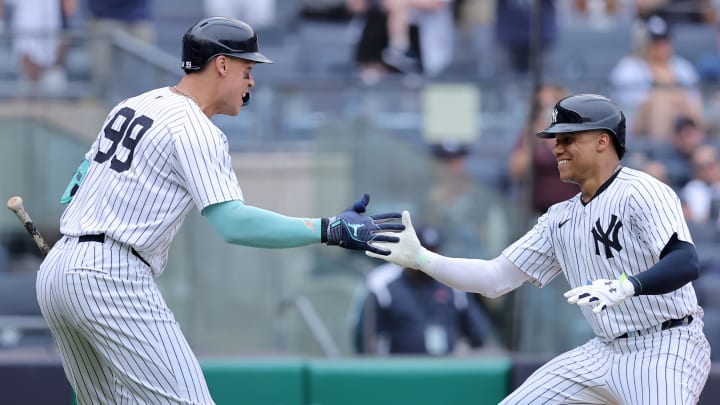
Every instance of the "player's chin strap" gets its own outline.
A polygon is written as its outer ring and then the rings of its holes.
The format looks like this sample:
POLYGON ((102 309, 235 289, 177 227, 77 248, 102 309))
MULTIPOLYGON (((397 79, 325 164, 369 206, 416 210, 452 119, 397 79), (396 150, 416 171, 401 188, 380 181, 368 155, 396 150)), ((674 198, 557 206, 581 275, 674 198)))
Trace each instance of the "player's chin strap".
POLYGON ((243 99, 242 97, 243 102, 242 106, 246 106, 252 103, 252 97, 250 91, 248 91, 244 96, 243 94, 243 99))

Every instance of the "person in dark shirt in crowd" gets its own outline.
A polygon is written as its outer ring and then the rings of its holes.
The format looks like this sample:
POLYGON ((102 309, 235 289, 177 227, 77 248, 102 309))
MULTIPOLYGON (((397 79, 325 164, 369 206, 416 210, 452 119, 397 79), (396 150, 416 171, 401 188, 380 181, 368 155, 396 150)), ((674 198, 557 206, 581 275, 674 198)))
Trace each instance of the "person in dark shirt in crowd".
MULTIPOLYGON (((487 342, 491 330, 490 322, 474 296, 451 288, 416 270, 402 268, 388 263, 375 268, 367 277, 367 294, 354 330, 355 348, 358 353, 380 355, 452 355, 462 337, 471 348, 478 348, 487 342)), ((416 231, 424 246, 436 250, 440 248, 441 242, 439 231, 435 227, 421 226, 416 231)))
POLYGON ((555 103, 567 95, 565 90, 562 86, 551 83, 546 83, 538 87, 534 97, 537 107, 530 112, 531 116, 527 124, 521 131, 508 159, 508 171, 511 179, 518 193, 529 186, 531 204, 533 215, 538 216, 547 210, 551 205, 569 198, 577 193, 577 188, 574 184, 563 182, 558 178, 557 159, 553 152, 554 139, 536 139, 535 133, 541 130, 549 125, 555 103))
POLYGON ((671 187, 679 191, 693 177, 692 156, 696 149, 706 142, 707 135, 703 127, 692 118, 685 116, 680 116, 675 119, 673 126, 672 135, 669 143, 660 144, 651 151, 650 156, 651 159, 663 162, 667 170, 667 174, 671 187))

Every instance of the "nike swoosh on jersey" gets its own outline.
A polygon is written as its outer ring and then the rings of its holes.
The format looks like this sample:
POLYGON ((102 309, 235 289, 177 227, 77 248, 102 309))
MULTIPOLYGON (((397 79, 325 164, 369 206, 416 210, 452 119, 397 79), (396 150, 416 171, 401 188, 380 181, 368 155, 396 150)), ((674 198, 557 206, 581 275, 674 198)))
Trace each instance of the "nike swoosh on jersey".
POLYGON ((568 219, 567 219, 563 221, 558 224, 558 229, 562 228, 562 226, 566 223, 572 219, 570 218, 568 219))

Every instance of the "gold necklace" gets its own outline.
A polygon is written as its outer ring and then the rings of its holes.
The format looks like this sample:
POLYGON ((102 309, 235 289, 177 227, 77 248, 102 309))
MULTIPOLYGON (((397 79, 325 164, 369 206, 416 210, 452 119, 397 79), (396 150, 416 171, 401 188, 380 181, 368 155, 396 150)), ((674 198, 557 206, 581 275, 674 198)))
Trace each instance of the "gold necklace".
POLYGON ((172 87, 173 90, 182 95, 190 99, 195 103, 199 105, 193 96, 192 96, 187 93, 186 93, 178 88, 176 84, 175 86, 172 87))

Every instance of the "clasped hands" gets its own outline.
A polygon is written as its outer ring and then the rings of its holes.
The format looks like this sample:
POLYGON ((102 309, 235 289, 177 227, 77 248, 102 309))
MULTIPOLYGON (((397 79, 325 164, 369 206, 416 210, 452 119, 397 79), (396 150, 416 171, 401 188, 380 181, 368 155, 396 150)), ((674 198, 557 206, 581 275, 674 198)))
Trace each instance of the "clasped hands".
POLYGON ((328 245, 336 245, 348 249, 370 251, 382 257, 390 254, 390 250, 370 244, 370 242, 383 242, 392 244, 399 242, 399 237, 390 235, 394 232, 402 231, 405 227, 401 224, 393 221, 400 218, 400 213, 385 213, 369 216, 363 215, 369 202, 369 194, 364 194, 362 198, 358 200, 350 207, 336 216, 327 219, 326 229, 322 230, 324 234, 323 241, 328 245), (380 234, 383 230, 391 234, 380 234))
MULTIPOLYGON (((370 243, 374 246, 389 253, 380 255, 371 250, 366 251, 366 255, 375 258, 380 258, 404 268, 411 268, 425 271, 430 259, 430 252, 422 246, 414 229, 411 220, 410 215, 408 211, 403 211, 401 216, 403 228, 401 232, 395 233, 397 241, 396 243, 388 243, 378 239, 370 243)), ((387 236, 389 233, 383 233, 378 236, 387 236)))

